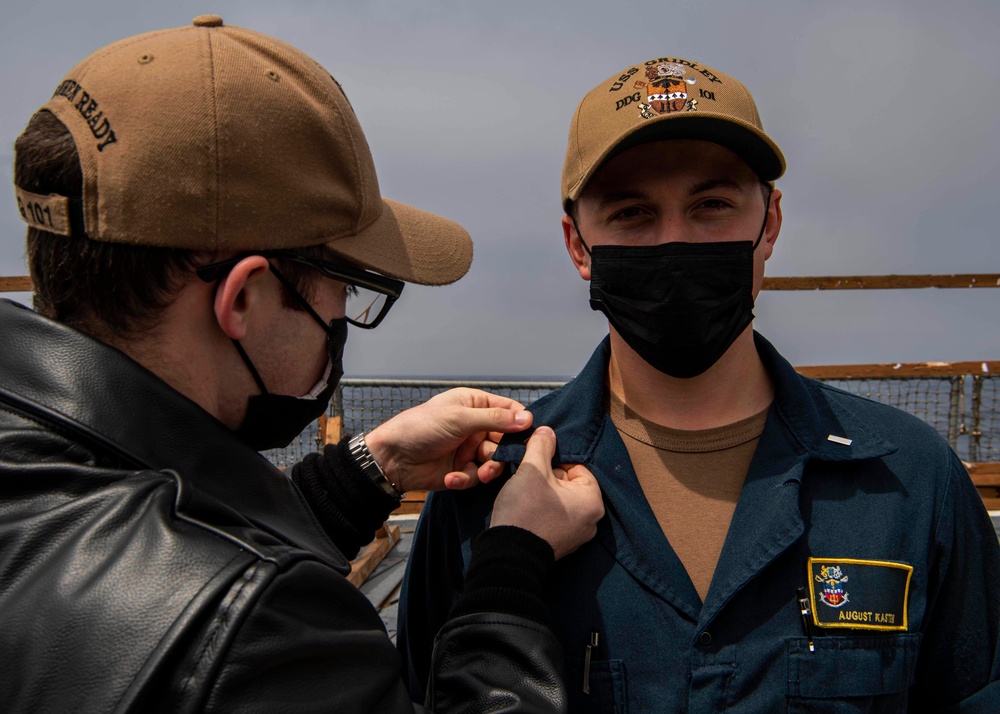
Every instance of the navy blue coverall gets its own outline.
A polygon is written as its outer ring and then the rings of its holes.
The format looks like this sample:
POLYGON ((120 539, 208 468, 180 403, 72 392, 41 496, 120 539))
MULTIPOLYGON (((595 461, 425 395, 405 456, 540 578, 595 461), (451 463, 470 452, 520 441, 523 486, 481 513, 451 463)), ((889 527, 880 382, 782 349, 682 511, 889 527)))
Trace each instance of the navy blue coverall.
MULTIPOLYGON (((1000 712, 1000 657, 997 650, 1000 621, 1000 546, 982 502, 959 458, 930 426, 906 413, 799 376, 766 340, 755 334, 758 351, 775 386, 775 398, 741 492, 710 589, 703 603, 644 497, 623 442, 602 404, 609 345, 606 339, 576 379, 530 406, 536 424, 553 426, 558 436, 557 463, 584 463, 600 482, 607 508, 596 538, 556 564, 550 591, 554 629, 564 648, 571 712, 860 711, 942 710, 963 701, 968 710, 1000 712), (796 595, 800 587, 808 593, 808 633, 796 595)), ((484 487, 432 495, 421 514, 400 607, 399 645, 414 698, 421 699, 433 638, 462 585, 471 539, 488 525, 493 501, 504 478, 484 487)), ((525 433, 503 442, 495 458, 515 464, 523 457, 525 433)))

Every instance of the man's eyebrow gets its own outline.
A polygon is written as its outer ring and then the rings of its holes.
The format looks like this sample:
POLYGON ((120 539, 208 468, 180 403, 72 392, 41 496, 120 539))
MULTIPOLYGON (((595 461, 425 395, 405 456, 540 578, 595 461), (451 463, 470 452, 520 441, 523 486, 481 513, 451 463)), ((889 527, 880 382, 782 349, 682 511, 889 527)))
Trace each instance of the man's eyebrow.
POLYGON ((648 194, 638 189, 620 189, 606 192, 600 195, 596 202, 599 209, 611 204, 631 200, 643 200, 648 198, 648 194))
POLYGON ((694 185, 689 191, 689 195, 694 195, 719 188, 732 189, 742 192, 744 187, 738 182, 732 179, 724 178, 711 178, 694 185))

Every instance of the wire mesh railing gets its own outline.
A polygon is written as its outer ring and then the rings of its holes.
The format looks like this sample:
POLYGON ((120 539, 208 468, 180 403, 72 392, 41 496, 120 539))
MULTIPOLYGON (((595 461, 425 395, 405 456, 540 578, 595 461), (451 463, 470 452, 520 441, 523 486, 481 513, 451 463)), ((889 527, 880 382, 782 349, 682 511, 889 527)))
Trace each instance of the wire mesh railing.
MULTIPOLYGON (((844 377, 845 367, 829 369, 832 376, 823 378, 823 368, 808 368, 808 374, 843 390, 907 411, 925 421, 944 437, 963 460, 971 462, 1000 462, 1000 375, 984 374, 935 374, 927 375, 844 377)), ((457 386, 473 387, 512 398, 526 405, 562 385, 561 381, 361 379, 343 379, 327 415, 341 418, 341 434, 348 435, 370 430, 407 408, 420 404, 437 394, 457 386)), ((322 446, 322 431, 314 425, 287 448, 264 453, 282 469, 322 446)))
POLYGON ((933 427, 956 451, 968 455, 968 429, 963 415, 965 402, 964 396, 968 389, 969 382, 963 375, 939 378, 893 378, 844 380, 840 379, 822 380, 831 385, 857 395, 895 407, 916 416, 933 427))
MULTIPOLYGON (((369 379, 343 378, 339 384, 327 414, 328 418, 341 418, 341 434, 348 436, 371 430, 388 419, 406 409, 426 401, 435 395, 456 387, 469 387, 479 389, 510 398, 527 405, 564 384, 566 381, 468 380, 369 379)), ((264 452, 264 456, 281 468, 286 468, 322 446, 324 436, 318 425, 313 424, 285 449, 276 449, 264 452)))
POLYGON ((982 462, 1000 462, 1000 377, 986 377, 977 375, 973 377, 971 416, 969 433, 970 453, 969 461, 982 462))

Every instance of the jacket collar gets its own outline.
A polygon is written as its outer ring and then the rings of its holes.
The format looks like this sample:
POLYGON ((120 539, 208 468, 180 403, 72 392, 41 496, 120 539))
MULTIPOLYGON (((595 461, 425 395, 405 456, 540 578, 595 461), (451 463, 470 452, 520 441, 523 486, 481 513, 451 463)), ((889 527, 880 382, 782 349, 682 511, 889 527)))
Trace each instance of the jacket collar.
MULTIPOLYGON (((877 433, 877 426, 863 423, 831 396, 843 392, 799 375, 766 339, 754 332, 755 345, 763 363, 774 384, 775 396, 772 409, 800 452, 806 457, 823 461, 851 461, 882 457, 895 452, 897 447, 877 433)), ((596 445, 598 434, 603 425, 605 416, 603 392, 610 351, 610 337, 605 337, 578 376, 564 387, 541 398, 531 406, 535 425, 557 425, 557 450, 553 463, 578 463, 587 461, 596 445)), ((524 452, 524 443, 531 434, 523 432, 505 437, 494 459, 519 462, 524 452)))
POLYGON ((257 552, 257 545, 272 541, 258 531, 312 552, 336 569, 346 572, 350 564, 323 532, 298 490, 280 471, 234 436, 222 423, 121 352, 105 344, 10 301, 0 299, 0 334, 4 334, 5 348, 0 351, 0 402, 6 401, 34 417, 112 453, 135 468, 173 472, 179 487, 175 509, 179 516, 199 523, 257 552))

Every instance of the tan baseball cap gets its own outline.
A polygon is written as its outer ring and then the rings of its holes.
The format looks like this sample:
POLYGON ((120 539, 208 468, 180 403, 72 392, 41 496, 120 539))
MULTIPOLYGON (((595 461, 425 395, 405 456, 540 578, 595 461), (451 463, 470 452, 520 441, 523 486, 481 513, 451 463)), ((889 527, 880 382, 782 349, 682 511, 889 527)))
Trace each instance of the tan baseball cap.
POLYGON ((572 120, 562 178, 562 199, 565 210, 579 197, 587 182, 602 165, 616 155, 638 144, 667 139, 700 139, 723 145, 744 159, 764 181, 773 181, 784 173, 785 161, 781 151, 764 131, 753 97, 742 83, 723 73, 693 61, 670 57, 661 57, 633 65, 607 79, 587 93, 580 103, 572 120))
POLYGON ((449 284, 467 273, 473 255, 470 235, 455 222, 381 197, 369 147, 353 110, 338 83, 320 65, 299 50, 264 34, 225 25, 219 16, 202 15, 188 27, 152 32, 121 40, 95 52, 70 71, 42 110, 51 112, 70 130, 79 152, 83 175, 82 202, 72 197, 40 196, 17 190, 22 215, 29 224, 63 233, 71 231, 73 206, 81 207, 85 231, 94 240, 197 250, 234 251, 300 248, 322 244, 351 262, 396 278, 423 284, 449 284))

